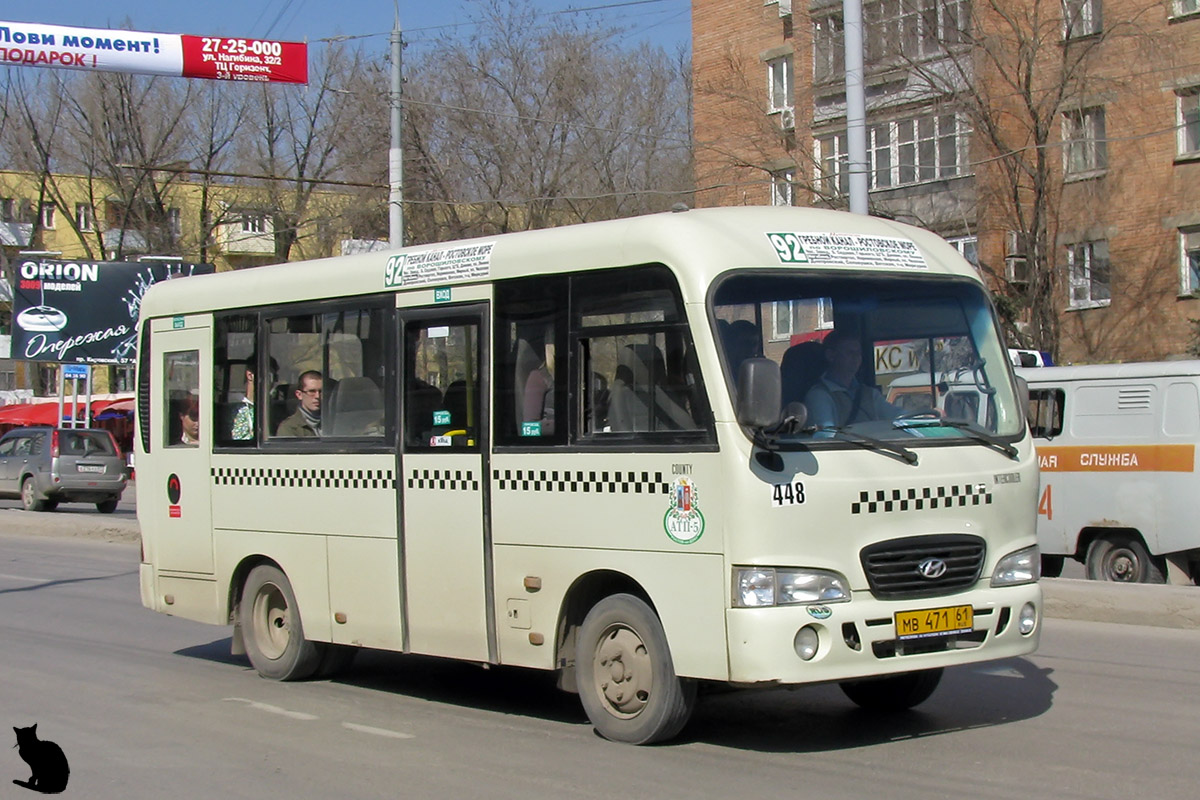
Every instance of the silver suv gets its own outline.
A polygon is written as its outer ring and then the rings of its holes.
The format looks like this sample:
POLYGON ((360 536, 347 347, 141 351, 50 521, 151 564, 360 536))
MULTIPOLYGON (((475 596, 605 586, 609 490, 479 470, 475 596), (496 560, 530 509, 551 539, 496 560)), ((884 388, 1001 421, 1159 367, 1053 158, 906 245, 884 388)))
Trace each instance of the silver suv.
POLYGON ((0 497, 20 497, 26 510, 37 511, 53 510, 61 502, 95 503, 99 512, 108 513, 115 511, 126 484, 125 465, 112 434, 102 429, 58 428, 17 428, 0 437, 0 497))

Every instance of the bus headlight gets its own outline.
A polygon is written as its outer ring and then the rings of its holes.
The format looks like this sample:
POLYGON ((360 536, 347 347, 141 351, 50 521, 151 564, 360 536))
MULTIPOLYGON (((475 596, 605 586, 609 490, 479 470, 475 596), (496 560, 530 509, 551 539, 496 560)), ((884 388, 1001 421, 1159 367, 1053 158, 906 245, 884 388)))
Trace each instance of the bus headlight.
POLYGON ((846 602, 851 599, 846 578, 840 574, 832 571, 812 569, 782 569, 751 567, 747 568, 734 568, 733 581, 733 607, 758 607, 793 604, 846 602))
POLYGON ((1040 552, 1038 546, 1034 545, 1011 553, 1000 559, 996 566, 991 579, 991 586, 995 587, 1025 584, 1038 581, 1040 577, 1040 552))

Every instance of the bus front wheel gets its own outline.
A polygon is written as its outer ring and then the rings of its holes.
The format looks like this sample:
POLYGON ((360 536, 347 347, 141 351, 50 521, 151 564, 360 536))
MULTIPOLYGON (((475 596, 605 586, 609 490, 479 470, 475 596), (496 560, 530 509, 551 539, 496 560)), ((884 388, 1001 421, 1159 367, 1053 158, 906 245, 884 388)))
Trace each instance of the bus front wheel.
POLYGON ((884 677, 841 682, 840 687, 849 699, 862 708, 873 711, 902 711, 912 708, 928 699, 940 683, 943 669, 938 668, 888 676, 884 677))
POLYGON ((274 565, 260 565, 252 570, 247 577, 239 608, 239 615, 244 635, 245 649, 252 664, 262 677, 279 681, 302 680, 312 676, 321 664, 322 652, 317 643, 305 640, 295 595, 285 574, 274 565))
POLYGON ((671 738, 682 729, 690 717, 696 698, 696 683, 678 677, 675 673, 664 630, 656 614, 643 600, 628 594, 617 594, 603 599, 589 611, 579 630, 576 655, 577 684, 582 704, 598 734, 610 740, 634 744, 646 744, 671 738))

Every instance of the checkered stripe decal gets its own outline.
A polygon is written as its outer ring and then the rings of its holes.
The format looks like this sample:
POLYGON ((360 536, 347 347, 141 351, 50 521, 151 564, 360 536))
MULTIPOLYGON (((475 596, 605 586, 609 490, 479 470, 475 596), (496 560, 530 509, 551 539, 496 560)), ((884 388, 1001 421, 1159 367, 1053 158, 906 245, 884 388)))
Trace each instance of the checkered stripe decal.
POLYGON ((670 494, 670 484, 664 481, 662 473, 609 471, 507 470, 493 470, 493 480, 497 490, 561 492, 580 493, 643 494, 670 494))
POLYGON ((213 468, 211 474, 215 484, 221 486, 262 486, 300 488, 387 489, 395 489, 393 470, 320 469, 228 468, 213 468))
POLYGON ((413 469, 410 474, 407 481, 407 489, 430 489, 474 491, 479 491, 480 482, 471 470, 459 470, 413 469))
POLYGON ((857 502, 851 504, 851 514, 902 512, 929 509, 941 509, 992 504, 993 496, 983 483, 973 484, 889 490, 861 491, 857 502))

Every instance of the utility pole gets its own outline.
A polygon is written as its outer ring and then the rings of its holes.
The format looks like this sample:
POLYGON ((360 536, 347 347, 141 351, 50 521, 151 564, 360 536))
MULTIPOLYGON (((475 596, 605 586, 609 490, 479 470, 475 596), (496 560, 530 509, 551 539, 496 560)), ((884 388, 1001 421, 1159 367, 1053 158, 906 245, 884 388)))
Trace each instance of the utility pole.
POLYGON ((845 77, 846 95, 848 168, 851 213, 868 214, 868 194, 869 188, 865 121, 866 117, 863 54, 863 21, 861 0, 843 0, 845 77))
POLYGON ((398 248, 404 246, 403 215, 403 197, 402 104, 402 54, 403 44, 399 13, 397 8, 394 27, 391 33, 391 89, 390 93, 391 129, 389 156, 389 239, 391 248, 398 248))

